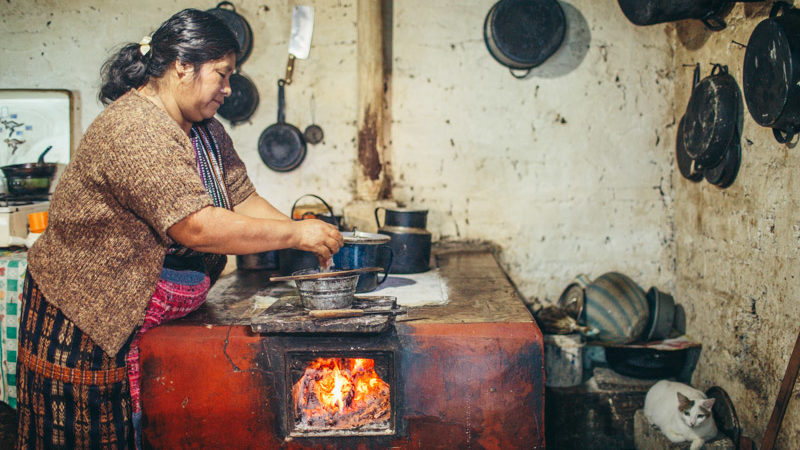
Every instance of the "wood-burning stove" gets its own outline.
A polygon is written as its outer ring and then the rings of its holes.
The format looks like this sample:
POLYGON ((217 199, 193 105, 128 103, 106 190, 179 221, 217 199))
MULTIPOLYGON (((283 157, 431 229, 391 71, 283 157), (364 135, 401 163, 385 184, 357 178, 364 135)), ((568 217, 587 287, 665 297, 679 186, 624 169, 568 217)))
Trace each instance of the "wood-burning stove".
POLYGON ((544 448, 544 374, 542 334, 487 248, 435 249, 436 267, 447 282, 449 301, 443 305, 412 306, 385 327, 376 316, 363 316, 364 326, 353 332, 336 320, 323 322, 327 332, 253 332, 262 328, 253 322, 253 294, 265 288, 265 274, 239 272, 219 281, 202 309, 182 320, 150 330, 141 341, 143 424, 145 446, 166 448, 544 448), (355 398, 360 380, 375 383, 374 399, 355 398), (330 378, 337 371, 343 379, 330 378))

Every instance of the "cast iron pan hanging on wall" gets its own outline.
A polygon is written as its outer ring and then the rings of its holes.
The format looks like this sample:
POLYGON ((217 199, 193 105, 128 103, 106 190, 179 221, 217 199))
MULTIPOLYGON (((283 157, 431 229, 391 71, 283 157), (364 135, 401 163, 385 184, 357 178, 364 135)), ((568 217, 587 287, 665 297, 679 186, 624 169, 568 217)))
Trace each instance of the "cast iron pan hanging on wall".
POLYGON ((563 10, 556 0, 500 0, 491 8, 486 17, 484 25, 484 39, 489 52, 499 63, 508 67, 515 78, 524 78, 535 67, 541 64, 549 57, 558 50, 564 38, 566 27, 566 22, 563 10), (516 74, 513 69, 526 70, 524 74, 516 74))
POLYGON ((239 51, 236 56, 236 65, 239 66, 249 57, 252 49, 252 32, 248 22, 242 16, 237 13, 234 5, 228 1, 222 1, 216 7, 206 11, 223 21, 231 30, 236 38, 239 45, 239 51), (225 6, 231 9, 223 8, 225 6))
POLYGON ((277 122, 265 129, 259 137, 258 146, 258 151, 262 160, 267 166, 276 171, 285 172, 293 170, 301 164, 306 154, 306 143, 302 133, 294 126, 285 122, 285 97, 284 92, 285 80, 281 79, 278 83, 278 115, 277 122))
POLYGON ((696 169, 709 169, 718 165, 722 162, 726 152, 734 138, 738 119, 739 91, 736 81, 728 72, 727 66, 715 64, 712 73, 697 84, 692 94, 686 111, 683 137, 686 150, 690 157, 695 160, 696 169))
POLYGON ((247 120, 251 117, 258 105, 259 101, 259 97, 257 89, 250 79, 239 73, 233 73, 230 77, 231 95, 225 99, 224 103, 219 108, 217 112, 222 117, 228 120, 233 124, 247 120))
POLYGON ((782 144, 790 141, 800 130, 800 11, 783 2, 775 2, 769 17, 757 25, 750 37, 745 54, 743 69, 743 92, 749 112, 755 121, 760 125, 772 128, 775 139, 782 144))

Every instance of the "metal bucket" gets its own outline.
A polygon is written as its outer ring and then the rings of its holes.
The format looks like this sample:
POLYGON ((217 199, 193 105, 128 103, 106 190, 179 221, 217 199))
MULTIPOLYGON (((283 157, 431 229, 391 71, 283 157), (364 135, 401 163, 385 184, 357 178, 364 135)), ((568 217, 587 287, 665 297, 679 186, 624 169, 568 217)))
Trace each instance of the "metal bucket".
MULTIPOLYGON (((339 309, 351 307, 353 301, 359 274, 354 274, 321 278, 305 280, 295 280, 302 304, 307 309, 313 310, 328 309, 339 309)), ((301 275, 319 273, 319 269, 306 269, 294 273, 291 275, 301 275)))

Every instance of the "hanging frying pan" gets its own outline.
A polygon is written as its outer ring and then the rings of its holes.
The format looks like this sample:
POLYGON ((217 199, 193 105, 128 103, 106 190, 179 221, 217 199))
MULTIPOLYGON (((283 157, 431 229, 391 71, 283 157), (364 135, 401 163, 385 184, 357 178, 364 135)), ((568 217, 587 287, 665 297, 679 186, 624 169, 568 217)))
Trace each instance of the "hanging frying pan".
POLYGON ((501 64, 508 67, 515 78, 524 78, 535 67, 541 64, 559 49, 564 38, 566 27, 566 20, 563 10, 556 0, 500 0, 491 8, 486 17, 484 25, 484 39, 491 56, 501 64), (514 69, 527 70, 521 74, 515 73, 514 69))
POLYGON ((764 20, 757 25, 750 37, 745 54, 743 69, 743 91, 748 110, 755 121, 760 125, 772 128, 775 139, 782 144, 790 141, 800 130, 800 11, 783 2, 776 2, 770 13, 770 18, 764 20))
POLYGON ((293 170, 301 164, 306 154, 306 143, 302 133, 294 126, 285 122, 285 96, 284 92, 285 80, 281 79, 278 83, 278 115, 277 122, 265 129, 259 137, 258 146, 258 152, 263 162, 271 169, 280 172, 285 172, 293 170))
POLYGON ((695 160, 695 168, 704 170, 715 167, 721 163, 729 146, 733 140, 738 119, 738 107, 740 102, 738 85, 735 80, 728 72, 727 66, 715 64, 711 74, 698 83, 692 94, 686 111, 683 138, 683 143, 689 156, 695 160))
POLYGON ((217 112, 220 116, 228 120, 233 124, 247 120, 251 117, 258 105, 259 101, 259 97, 257 89, 251 80, 245 76, 239 73, 233 73, 230 77, 231 95, 225 99, 224 103, 219 108, 217 112))
POLYGON ((237 66, 241 65, 250 55, 252 48, 252 32, 248 22, 242 16, 237 13, 234 5, 228 1, 221 1, 216 7, 206 11, 219 19, 225 23, 233 33, 239 45, 239 52, 237 53, 235 62, 237 66))

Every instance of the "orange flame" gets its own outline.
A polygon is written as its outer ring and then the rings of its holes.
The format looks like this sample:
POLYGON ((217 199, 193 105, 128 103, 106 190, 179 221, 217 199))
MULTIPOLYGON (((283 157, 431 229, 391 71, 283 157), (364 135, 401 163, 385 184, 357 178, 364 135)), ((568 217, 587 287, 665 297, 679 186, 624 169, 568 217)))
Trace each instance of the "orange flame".
POLYGON ((388 399, 389 391, 389 385, 381 379, 375 370, 374 360, 361 358, 318 358, 306 366, 304 374, 294 387, 293 391, 295 396, 296 404, 306 417, 323 416, 340 416, 358 412, 373 403, 385 404, 388 399))

